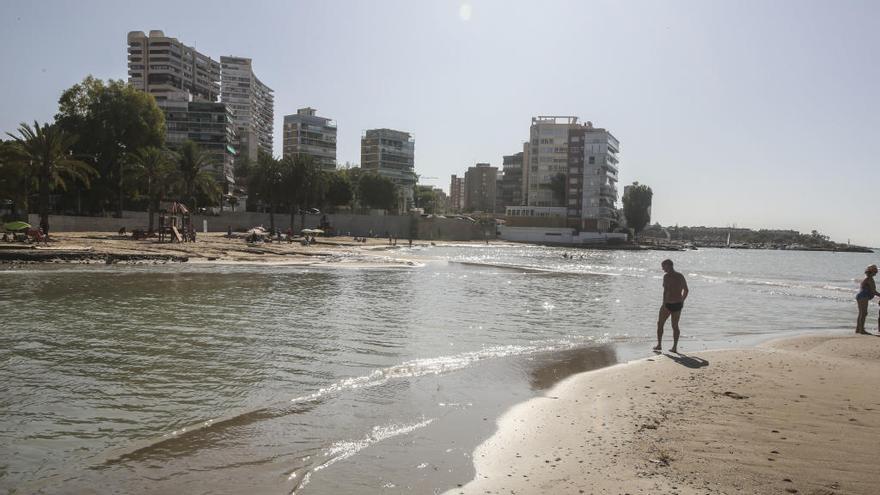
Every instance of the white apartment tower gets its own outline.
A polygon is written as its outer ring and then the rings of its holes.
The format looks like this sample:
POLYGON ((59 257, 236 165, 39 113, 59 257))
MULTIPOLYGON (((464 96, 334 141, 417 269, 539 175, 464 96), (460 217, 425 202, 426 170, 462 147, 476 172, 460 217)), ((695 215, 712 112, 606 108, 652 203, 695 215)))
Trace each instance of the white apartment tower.
POLYGON ((523 208, 513 208, 518 212, 527 212, 527 216, 564 217, 566 225, 579 230, 607 232, 611 230, 617 220, 616 213, 619 141, 606 129, 594 128, 592 122, 581 124, 576 116, 539 116, 533 118, 530 130, 530 140, 523 149, 523 208))
POLYGON ((528 162, 523 164, 523 174, 524 204, 529 206, 546 207, 564 207, 564 195, 560 194, 553 186, 554 178, 560 174, 566 175, 568 168, 568 135, 570 129, 578 127, 577 116, 539 116, 532 118, 528 151, 528 162))
POLYGON ((606 232, 610 231, 613 223, 617 221, 616 200, 617 202, 618 162, 619 142, 608 130, 594 127, 591 121, 583 125, 569 131, 569 167, 566 184, 566 209, 568 225, 580 230, 606 232))
POLYGON ((256 161, 260 150, 272 156, 273 150, 274 99, 273 90, 259 80, 254 73, 251 58, 223 56, 220 58, 221 72, 221 100, 232 112, 238 143, 239 156, 247 157, 252 162, 256 161))

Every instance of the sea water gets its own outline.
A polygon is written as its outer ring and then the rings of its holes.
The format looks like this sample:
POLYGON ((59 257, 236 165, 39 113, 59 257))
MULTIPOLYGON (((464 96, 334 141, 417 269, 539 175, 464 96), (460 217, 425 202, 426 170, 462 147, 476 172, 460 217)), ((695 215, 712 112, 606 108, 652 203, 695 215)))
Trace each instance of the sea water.
MULTIPOLYGON (((494 432, 495 421, 509 406, 543 393, 570 374, 648 355, 654 344, 661 289, 660 261, 670 256, 692 289, 682 315, 681 352, 697 355, 708 348, 749 345, 762 339, 807 331, 842 331, 855 326, 854 296, 864 266, 875 261, 873 254, 705 249, 683 252, 602 251, 531 246, 465 244, 391 249, 377 255, 416 261, 407 268, 368 268, 343 262, 327 267, 198 264, 81 266, 0 266, 0 489, 30 493, 131 492, 154 493, 439 493, 473 477, 472 449, 494 432)), ((665 348, 671 346, 671 329, 667 329, 665 348)))

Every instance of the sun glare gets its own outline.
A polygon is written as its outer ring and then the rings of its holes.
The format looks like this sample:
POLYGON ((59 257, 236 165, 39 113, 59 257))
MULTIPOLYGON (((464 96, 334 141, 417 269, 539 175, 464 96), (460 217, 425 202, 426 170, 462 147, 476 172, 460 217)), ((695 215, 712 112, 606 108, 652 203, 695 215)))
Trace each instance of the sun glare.
POLYGON ((459 14, 460 18, 464 21, 469 21, 471 17, 472 13, 472 6, 468 3, 463 3, 459 9, 459 14))

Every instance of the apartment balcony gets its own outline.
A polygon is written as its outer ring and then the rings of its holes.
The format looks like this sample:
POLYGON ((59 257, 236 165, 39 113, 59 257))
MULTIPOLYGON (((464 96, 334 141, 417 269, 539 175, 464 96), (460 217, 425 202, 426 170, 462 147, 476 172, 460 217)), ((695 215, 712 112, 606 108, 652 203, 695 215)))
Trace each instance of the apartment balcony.
POLYGON ((605 168, 612 174, 616 176, 619 170, 618 169, 616 162, 612 162, 606 159, 604 163, 600 164, 602 166, 601 167, 605 168))
POLYGON ((616 198, 617 196, 617 190, 615 187, 608 185, 600 185, 599 188, 600 194, 603 196, 613 197, 616 198))

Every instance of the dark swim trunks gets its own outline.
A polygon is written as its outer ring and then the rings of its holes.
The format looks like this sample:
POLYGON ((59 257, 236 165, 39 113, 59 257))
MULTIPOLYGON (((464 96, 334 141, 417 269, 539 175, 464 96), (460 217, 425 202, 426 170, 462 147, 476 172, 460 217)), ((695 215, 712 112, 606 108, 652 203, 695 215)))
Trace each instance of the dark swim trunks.
POLYGON ((665 303, 664 305, 667 310, 672 313, 678 312, 682 310, 683 306, 683 302, 679 302, 677 303, 665 303))

